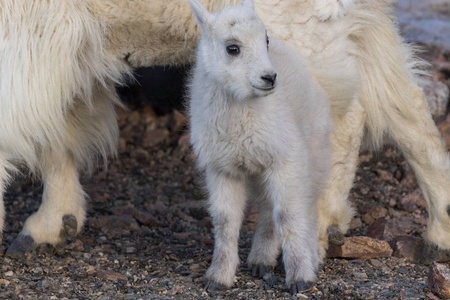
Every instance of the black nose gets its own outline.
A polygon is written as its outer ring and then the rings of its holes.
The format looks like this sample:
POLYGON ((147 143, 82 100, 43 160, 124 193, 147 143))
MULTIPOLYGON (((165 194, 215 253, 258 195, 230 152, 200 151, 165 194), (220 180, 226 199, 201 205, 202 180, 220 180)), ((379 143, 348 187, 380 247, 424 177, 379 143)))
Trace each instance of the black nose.
POLYGON ((274 73, 272 74, 268 74, 261 76, 261 79, 267 83, 269 83, 273 86, 275 83, 275 82, 277 75, 278 74, 274 73))

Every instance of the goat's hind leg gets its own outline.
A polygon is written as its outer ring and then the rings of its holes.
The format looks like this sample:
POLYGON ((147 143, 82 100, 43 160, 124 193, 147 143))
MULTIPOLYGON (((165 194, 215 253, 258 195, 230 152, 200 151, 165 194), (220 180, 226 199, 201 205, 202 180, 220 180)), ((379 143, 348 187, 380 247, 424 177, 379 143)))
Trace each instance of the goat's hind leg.
POLYGON ((273 202, 273 218, 276 230, 280 240, 283 254, 283 258, 286 274, 286 282, 292 294, 299 292, 306 291, 312 288, 317 278, 317 274, 320 262, 316 219, 317 221, 317 205, 311 191, 312 187, 311 178, 308 177, 308 168, 303 165, 286 161, 286 162, 268 171, 267 176, 267 191, 269 196, 273 202))
POLYGON ((13 257, 21 256, 26 252, 34 250, 39 246, 50 245, 54 246, 61 242, 67 236, 74 236, 80 231, 85 219, 85 194, 82 189, 78 176, 78 171, 70 154, 66 153, 57 153, 53 152, 44 159, 43 173, 44 187, 42 202, 37 212, 30 216, 26 221, 22 230, 7 250, 6 255, 13 257))
POLYGON ((273 204, 267 196, 263 188, 258 181, 254 186, 252 193, 256 196, 254 200, 258 203, 259 213, 257 227, 252 242, 252 247, 248 259, 248 264, 252 270, 252 275, 262 277, 268 273, 272 272, 277 263, 277 258, 281 250, 281 246, 275 227, 273 220, 273 204))
POLYGON ((411 105, 414 109, 409 110, 413 117, 408 118, 401 114, 396 115, 394 114, 390 115, 389 124, 389 134, 396 142, 399 147, 414 170, 428 206, 428 221, 426 234, 426 238, 428 243, 421 257, 422 262, 428 263, 433 260, 442 261, 450 261, 450 163, 448 154, 444 147, 442 139, 432 119, 427 107, 423 94, 419 88, 411 86, 409 90, 411 95, 410 100, 411 105))
POLYGON ((348 230, 349 224, 354 214, 354 210, 349 202, 348 197, 354 178, 357 167, 361 142, 364 126, 365 116, 365 112, 357 100, 354 100, 349 107, 347 113, 336 121, 331 137, 331 158, 332 166, 324 189, 318 202, 319 212, 318 220, 319 240, 321 247, 321 257, 324 258, 328 247, 328 243, 336 245, 341 245, 345 242, 344 233, 348 230))

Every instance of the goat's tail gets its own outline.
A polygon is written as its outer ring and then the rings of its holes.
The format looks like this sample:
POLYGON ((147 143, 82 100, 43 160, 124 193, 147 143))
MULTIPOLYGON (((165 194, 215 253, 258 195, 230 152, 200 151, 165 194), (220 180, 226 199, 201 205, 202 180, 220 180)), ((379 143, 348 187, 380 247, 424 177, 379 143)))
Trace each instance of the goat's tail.
POLYGON ((388 124, 395 122, 400 123, 407 119, 413 122, 418 117, 414 112, 416 106, 424 104, 412 103, 417 99, 423 99, 423 97, 417 97, 417 93, 421 93, 421 89, 417 85, 419 76, 427 73, 428 64, 416 57, 417 49, 405 43, 400 36, 392 17, 392 0, 367 0, 357 9, 352 12, 358 20, 361 30, 356 31, 352 37, 358 47, 358 70, 361 81, 361 89, 359 95, 359 101, 366 111, 367 116, 366 125, 370 146, 377 147, 382 143, 384 137, 388 131, 388 124))

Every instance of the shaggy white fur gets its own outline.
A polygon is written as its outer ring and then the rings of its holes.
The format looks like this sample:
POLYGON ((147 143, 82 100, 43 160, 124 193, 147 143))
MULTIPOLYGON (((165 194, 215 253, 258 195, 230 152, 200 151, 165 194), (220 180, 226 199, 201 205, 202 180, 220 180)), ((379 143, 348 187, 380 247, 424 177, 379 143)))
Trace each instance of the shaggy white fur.
POLYGON ((216 238, 213 260, 207 272, 207 289, 215 289, 222 286, 228 287, 232 285, 236 268, 239 262, 238 251, 239 230, 242 222, 248 190, 252 187, 251 195, 259 204, 261 215, 248 262, 251 267, 269 269, 274 267, 281 249, 286 272, 286 281, 293 294, 312 288, 316 279, 320 260, 317 233, 317 201, 325 182, 330 162, 330 145, 329 136, 332 127, 329 102, 325 93, 313 78, 305 63, 298 53, 279 40, 267 39, 266 30, 253 8, 253 0, 245 0, 242 6, 230 7, 212 15, 196 0, 189 0, 202 32, 190 87, 190 108, 191 140, 200 168, 206 171, 206 181, 209 194, 209 210, 212 215, 216 238))
MULTIPOLYGON (((63 181, 54 181, 52 166, 71 160, 58 172, 75 186, 79 184, 75 175, 81 167, 91 165, 92 158, 114 152, 117 139, 117 128, 113 106, 117 102, 112 84, 133 67, 161 64, 180 64, 192 61, 200 34, 186 1, 174 0, 35 0, 0 0, 0 191, 4 190, 8 179, 18 164, 24 164, 43 177, 45 186, 51 186, 60 194, 48 193, 50 205, 41 208, 38 220, 53 213, 48 207, 82 197, 81 189, 72 189, 71 196, 64 192, 63 181)), ((450 162, 439 133, 430 115, 422 92, 416 82, 416 75, 420 72, 421 62, 414 58, 414 51, 401 40, 391 14, 391 0, 256 0, 256 10, 266 26, 270 36, 283 40, 304 56, 316 79, 329 95, 334 123, 332 138, 332 164, 331 175, 319 204, 319 237, 323 249, 327 248, 329 228, 339 228, 331 235, 342 236, 354 214, 347 198, 353 181, 362 138, 375 147, 387 136, 400 148, 415 172, 428 205, 429 215, 426 237, 430 244, 450 250, 450 162)), ((38 236, 33 232, 21 235, 30 237, 32 241, 54 243, 62 237, 55 235, 65 223, 40 220, 37 224, 46 224, 51 230, 38 236)), ((208 11, 217 11, 227 6, 241 3, 237 0, 201 0, 208 11)), ((55 220, 67 215, 84 215, 84 210, 63 205, 55 220)), ((36 225, 35 232, 45 232, 44 226, 36 225)), ((77 229, 82 227, 82 218, 78 222, 77 229)), ((0 212, 4 211, 1 200, 0 212)), ((0 224, 4 215, 0 213, 0 224)))

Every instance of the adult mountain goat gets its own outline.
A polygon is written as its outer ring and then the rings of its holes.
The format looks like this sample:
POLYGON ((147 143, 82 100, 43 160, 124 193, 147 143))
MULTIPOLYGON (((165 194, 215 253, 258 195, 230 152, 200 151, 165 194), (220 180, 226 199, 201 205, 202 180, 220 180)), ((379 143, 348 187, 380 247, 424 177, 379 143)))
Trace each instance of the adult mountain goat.
MULTIPOLYGON (((17 165, 27 166, 44 180, 44 192, 41 208, 25 222, 23 230, 7 251, 11 254, 19 254, 41 243, 57 244, 64 236, 76 234, 82 227, 85 217, 85 197, 78 179, 79 170, 91 166, 92 158, 115 153, 118 132, 114 108, 116 99, 113 85, 134 67, 161 64, 181 64, 191 62, 199 33, 187 1, 173 0, 33 0, 0 0, 0 190, 2 194, 17 165)), ((430 248, 450 249, 450 162, 439 133, 430 115, 422 92, 415 82, 421 62, 414 58, 412 50, 402 41, 392 20, 391 0, 256 0, 256 10, 266 26, 269 36, 283 40, 304 56, 316 79, 329 95, 333 119, 331 175, 319 202, 319 238, 323 250, 328 246, 328 235, 333 243, 341 243, 354 212, 347 199, 355 174, 361 142, 364 136, 374 146, 381 144, 384 137, 388 137, 399 147, 414 170, 428 205, 429 216, 426 236, 430 248)), ((217 11, 227 6, 241 3, 237 0, 201 0, 209 11, 217 11)), ((4 219, 4 207, 0 204, 0 224, 4 219)))
POLYGON ((207 274, 207 289, 212 290, 232 285, 236 268, 239 262, 238 249, 238 240, 249 190, 260 208, 260 217, 248 262, 257 271, 274 265, 281 250, 286 271, 286 280, 292 294, 312 288, 316 279, 320 260, 317 232, 317 201, 327 177, 330 161, 330 147, 329 134, 332 127, 329 103, 325 93, 319 86, 298 53, 279 40, 268 38, 264 26, 254 10, 253 0, 244 0, 243 5, 226 8, 215 14, 211 14, 196 0, 189 0, 202 31, 202 35, 190 85, 190 110, 191 140, 200 168, 206 172, 206 181, 209 194, 209 209, 213 219, 216 240, 213 259, 207 274))

